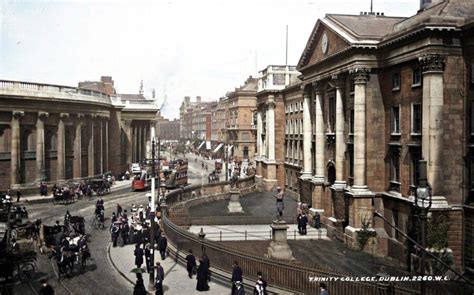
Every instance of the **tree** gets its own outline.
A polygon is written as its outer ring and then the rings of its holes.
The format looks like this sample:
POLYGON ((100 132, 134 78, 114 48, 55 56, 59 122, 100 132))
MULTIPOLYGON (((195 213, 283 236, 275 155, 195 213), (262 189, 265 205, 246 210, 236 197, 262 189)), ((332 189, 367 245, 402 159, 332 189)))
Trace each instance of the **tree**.
POLYGON ((183 156, 185 159, 186 147, 185 145, 180 143, 179 145, 178 143, 174 149, 173 153, 176 155, 183 154, 183 156))

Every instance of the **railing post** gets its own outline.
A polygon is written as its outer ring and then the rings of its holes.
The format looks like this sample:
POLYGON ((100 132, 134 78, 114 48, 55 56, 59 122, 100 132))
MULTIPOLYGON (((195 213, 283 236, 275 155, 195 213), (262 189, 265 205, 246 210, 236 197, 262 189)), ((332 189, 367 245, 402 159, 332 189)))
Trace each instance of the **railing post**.
POLYGON ((245 230, 245 241, 247 241, 247 230, 245 230))
POLYGON ((220 240, 222 243, 222 231, 218 232, 220 233, 220 240))

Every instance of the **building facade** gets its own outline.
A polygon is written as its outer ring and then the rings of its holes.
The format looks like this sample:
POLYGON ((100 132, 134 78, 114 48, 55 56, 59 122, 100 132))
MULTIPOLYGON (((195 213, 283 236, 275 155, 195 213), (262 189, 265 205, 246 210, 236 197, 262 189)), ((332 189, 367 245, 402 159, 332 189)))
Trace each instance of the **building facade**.
POLYGON ((256 109, 256 99, 255 95, 257 91, 257 79, 253 78, 250 76, 241 87, 237 88, 232 92, 228 93, 227 97, 226 128, 226 139, 229 146, 229 156, 233 158, 236 161, 248 160, 250 162, 254 160, 255 150, 255 134, 256 128, 253 115, 256 109))
POLYGON ((330 235, 358 249, 357 233, 367 225, 377 232, 376 243, 367 251, 382 256, 391 256, 405 262, 410 259, 412 249, 405 238, 381 219, 372 217, 376 211, 402 231, 420 240, 416 233, 418 224, 414 209, 414 195, 419 179, 419 159, 427 160, 428 179, 433 195, 431 231, 442 235, 445 246, 453 251, 455 268, 463 270, 473 269, 473 221, 474 161, 472 145, 474 72, 473 68, 474 4, 461 0, 424 2, 418 13, 410 18, 388 17, 381 13, 363 13, 359 15, 329 15, 317 21, 297 66, 301 78, 300 88, 293 85, 281 90, 263 90, 258 93, 257 139, 259 148, 257 164, 257 178, 264 189, 272 189, 275 185, 287 187, 287 192, 297 193, 300 200, 320 212, 330 235), (280 168, 283 161, 286 169, 280 168))
POLYGON ((164 142, 178 142, 180 139, 180 134, 181 134, 180 130, 181 124, 180 120, 177 119, 171 120, 164 118, 160 117, 158 120, 157 131, 158 129, 157 136, 164 142))
POLYGON ((40 181, 54 182, 91 177, 110 171, 116 175, 128 168, 134 155, 145 156, 148 136, 154 129, 154 124, 158 107, 150 102, 145 109, 143 103, 139 104, 122 99, 116 94, 111 77, 103 77, 104 82, 97 82, 102 91, 91 90, 87 86, 82 88, 45 84, 4 80, 0 81, 0 152, 2 156, 0 163, 4 171, 0 183, 0 189, 5 190, 11 188, 36 187, 40 181), (133 134, 127 132, 127 121, 130 126, 137 126, 135 135, 142 134, 133 146, 133 134), (135 118, 141 118, 139 123, 135 118), (139 128, 141 122, 144 128, 139 128))

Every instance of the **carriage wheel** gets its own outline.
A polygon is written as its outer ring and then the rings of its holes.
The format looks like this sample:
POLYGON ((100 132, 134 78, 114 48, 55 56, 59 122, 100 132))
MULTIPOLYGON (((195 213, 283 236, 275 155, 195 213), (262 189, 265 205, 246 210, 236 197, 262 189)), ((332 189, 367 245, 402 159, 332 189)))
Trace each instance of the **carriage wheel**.
POLYGON ((20 269, 20 280, 25 283, 31 280, 35 271, 35 268, 33 264, 31 263, 27 263, 23 265, 22 265, 20 269))

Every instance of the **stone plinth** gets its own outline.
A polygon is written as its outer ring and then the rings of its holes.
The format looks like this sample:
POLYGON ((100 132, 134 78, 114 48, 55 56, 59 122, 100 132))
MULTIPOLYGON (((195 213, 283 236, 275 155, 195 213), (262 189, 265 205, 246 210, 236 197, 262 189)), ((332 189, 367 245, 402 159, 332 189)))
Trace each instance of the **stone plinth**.
POLYGON ((292 252, 287 242, 287 229, 289 228, 286 223, 287 222, 281 221, 274 221, 270 226, 272 229, 272 240, 268 249, 268 256, 272 258, 288 260, 292 260, 296 259, 292 256, 292 252))
POLYGON ((229 213, 243 213, 243 211, 242 207, 240 203, 240 190, 233 188, 231 188, 229 192, 230 196, 230 200, 227 208, 228 208, 229 213))

